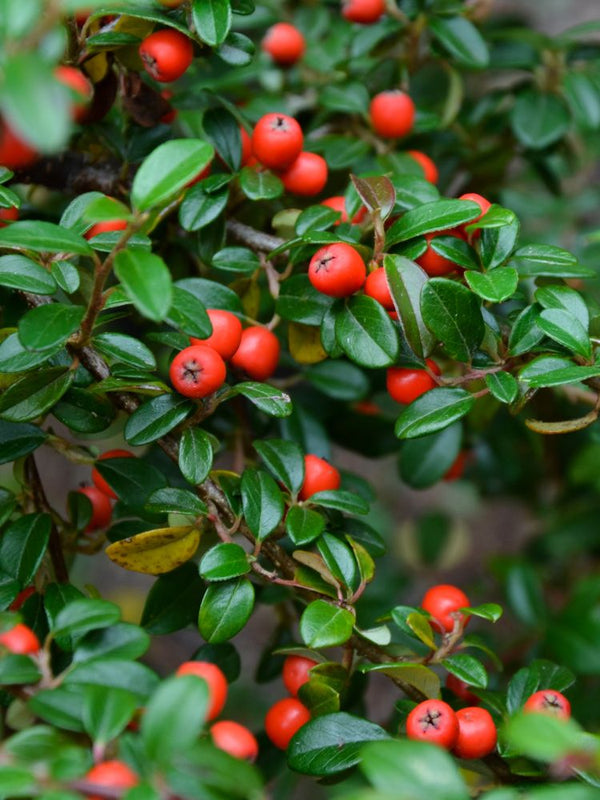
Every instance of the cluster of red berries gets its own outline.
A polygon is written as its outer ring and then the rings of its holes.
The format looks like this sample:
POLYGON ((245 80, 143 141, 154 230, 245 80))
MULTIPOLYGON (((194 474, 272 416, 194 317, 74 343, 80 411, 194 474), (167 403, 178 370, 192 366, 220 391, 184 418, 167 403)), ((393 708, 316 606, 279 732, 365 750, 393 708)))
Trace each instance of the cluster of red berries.
POLYGON ((258 381, 264 381, 271 377, 279 363, 280 345, 276 336, 269 330, 261 326, 251 326, 243 329, 240 321, 233 313, 219 309, 207 309, 213 330, 210 336, 204 339, 190 338, 191 345, 178 353, 170 364, 170 379, 175 389, 182 395, 197 399, 208 397, 222 386, 226 377, 226 361, 252 379, 258 381))
MULTIPOLYGON (((106 528, 110 525, 112 514, 112 501, 118 497, 96 468, 92 468, 91 476, 93 485, 81 487, 77 491, 88 498, 92 506, 92 511, 90 520, 85 530, 86 533, 91 533, 97 530, 106 528)), ((104 460, 114 458, 135 458, 134 454, 124 449, 112 449, 99 456, 97 460, 104 460)))
POLYGON ((318 664, 314 660, 299 656, 290 655, 285 660, 282 675, 284 684, 291 696, 276 702, 268 711, 265 718, 265 732, 272 743, 281 750, 287 749, 290 741, 297 731, 310 720, 311 716, 310 712, 297 697, 300 687, 310 679, 310 670, 318 664))
POLYGON ((288 192, 302 196, 313 196, 319 194, 325 186, 328 178, 328 169, 326 161, 318 154, 302 150, 304 142, 303 132, 299 124, 294 118, 282 113, 269 113, 260 118, 253 129, 251 140, 252 152, 257 161, 263 166, 276 172, 288 192))

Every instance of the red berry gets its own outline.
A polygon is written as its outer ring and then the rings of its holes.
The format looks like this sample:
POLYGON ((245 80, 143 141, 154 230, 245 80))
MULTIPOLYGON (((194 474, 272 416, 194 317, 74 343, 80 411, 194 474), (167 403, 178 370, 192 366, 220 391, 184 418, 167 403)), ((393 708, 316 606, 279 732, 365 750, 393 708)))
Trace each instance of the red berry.
POLYGON ((399 90, 385 91, 378 94, 373 98, 370 104, 370 116, 372 125, 376 133, 380 136, 388 138, 396 138, 405 136, 412 131, 415 117, 415 106, 409 95, 399 90))
POLYGON ((466 224, 472 224, 480 220, 487 212, 491 206, 491 204, 487 199, 480 195, 475 193, 467 193, 462 195, 457 199, 461 200, 470 201, 476 203, 480 207, 481 211, 480 215, 466 224))
POLYGON ((377 300, 386 310, 391 311, 395 310, 394 303, 390 291, 385 271, 381 266, 370 273, 367 277, 364 287, 365 294, 377 300))
POLYGON ((296 120, 284 114, 270 113, 262 117, 254 127, 251 140, 253 153, 260 163, 266 167, 278 170, 283 170, 290 166, 301 153, 303 142, 303 135, 300 126, 296 120))
POLYGON ((277 368, 280 352, 280 345, 276 336, 269 329, 259 326, 252 326, 243 330, 239 346, 231 359, 232 366, 243 371, 252 379, 256 381, 264 381, 271 377, 277 368))
POLYGON ((88 240, 102 233, 124 230, 128 224, 125 220, 110 220, 97 223, 92 226, 83 236, 88 240))
MULTIPOLYGON (((89 783, 102 787, 124 791, 137 785, 139 781, 138 776, 123 762, 116 760, 111 760, 100 763, 94 766, 86 775, 86 779, 89 783)), ((88 795, 88 800, 102 800, 101 797, 94 795, 88 795)))
POLYGON ((534 713, 540 713, 564 719, 568 719, 571 715, 571 705, 567 698, 561 693, 555 690, 548 689, 539 691, 530 696, 526 701, 523 707, 523 712, 534 713))
POLYGON ((86 76, 80 70, 70 66, 60 65, 55 68, 54 73, 57 80, 72 91, 78 102, 73 101, 72 108, 72 113, 73 119, 77 122, 83 122, 87 113, 89 103, 93 95, 93 89, 92 85, 86 76))
POLYGON ((464 240, 464 234, 457 229, 452 229, 437 232, 424 235, 427 242, 427 248, 425 252, 415 260, 419 264, 426 273, 431 276, 441 276, 454 271, 459 267, 456 263, 435 252, 431 245, 432 239, 442 235, 455 237, 464 240))
POLYGON ((240 163, 242 167, 248 164, 252 157, 252 139, 243 126, 240 126, 241 148, 241 159, 240 163))
POLYGON ((169 373, 171 381, 176 391, 185 396, 198 399, 206 397, 212 394, 222 386, 226 377, 226 368, 223 359, 215 349, 202 344, 188 347, 178 353, 171 363, 169 373))
POLYGON ((226 678, 223 672, 217 665, 210 662, 194 661, 189 661, 181 664, 176 672, 176 676, 189 675, 195 675, 205 680, 208 686, 209 694, 209 704, 207 714, 207 720, 211 720, 217 717, 224 707, 228 690, 228 686, 226 678))
POLYGON ((234 721, 221 720, 213 724, 209 730, 215 746, 225 751, 236 758, 243 759, 253 762, 256 758, 258 754, 258 743, 254 735, 244 726, 234 721))
POLYGON ((191 65, 193 58, 193 47, 191 39, 177 30, 169 28, 157 31, 149 35, 141 44, 139 48, 139 53, 146 70, 155 81, 162 82, 169 82, 177 80, 191 65))
MULTIPOLYGON (((387 369, 386 378, 387 391, 396 402, 407 404, 411 403, 421 395, 437 386, 435 379, 424 369, 416 368, 391 367, 387 369)), ((440 370, 437 364, 431 359, 427 359, 426 363, 430 371, 440 375, 440 370)))
MULTIPOLYGON (((431 625, 440 633, 453 631, 455 621, 454 615, 459 609, 469 607, 469 599, 461 589, 452 585, 441 584, 430 588, 426 593, 420 606, 431 615, 431 625)), ((459 613, 458 617, 469 620, 459 613)))
POLYGON ((449 482, 459 479, 463 474, 467 460, 467 452, 461 450, 453 463, 443 477, 443 480, 449 482))
POLYGON ((36 635, 30 628, 20 622, 11 629, 0 634, 0 644, 14 654, 24 655, 38 652, 40 649, 40 643, 36 635))
POLYGON ((266 734, 273 744, 280 749, 286 749, 291 739, 298 730, 310 720, 310 712, 297 698, 284 698, 273 705, 266 714, 265 721, 265 730, 266 734))
POLYGON ((37 152, 18 136, 11 128, 5 120, 0 125, 0 164, 12 170, 16 170, 25 168, 31 165, 38 157, 37 152))
POLYGON ((450 672, 446 679, 446 687, 456 695, 460 699, 468 703, 473 706, 480 704, 480 699, 470 691, 469 685, 450 672))
POLYGON ((366 279, 366 268, 363 260, 358 251, 348 244, 340 242, 321 247, 311 259, 308 272, 309 279, 314 288, 324 294, 334 297, 345 297, 353 294, 362 287, 366 279))
POLYGON ((408 154, 420 165, 423 170, 425 179, 435 185, 438 181, 438 170, 435 164, 431 158, 422 152, 414 150, 408 150, 408 154))
POLYGON ((89 522, 85 530, 86 533, 90 533, 98 529, 102 529, 108 527, 111 521, 112 509, 110 498, 103 492, 95 486, 87 486, 76 490, 85 495, 90 501, 92 505, 92 514, 89 522))
POLYGON ((191 337, 190 341, 192 345, 203 345, 208 346, 217 351, 225 361, 229 361, 238 348, 241 340, 242 332, 242 325, 239 319, 232 313, 224 310, 216 309, 208 309, 207 313, 210 319, 212 325, 213 331, 211 335, 205 339, 200 339, 191 337))
MULTIPOLYGON (((92 482, 99 490, 112 499, 117 499, 117 495, 101 475, 96 468, 93 468, 91 474, 92 482)), ((114 458, 134 458, 135 456, 129 451, 122 449, 113 449, 106 452, 99 456, 98 460, 104 460, 114 458)))
POLYGON ((286 190, 291 193, 302 196, 312 196, 320 193, 326 185, 328 176, 328 169, 326 161, 320 155, 309 152, 301 152, 288 169, 279 174, 286 190))
POLYGON ((408 738, 432 743, 447 749, 452 749, 457 739, 459 729, 456 714, 448 704, 441 700, 431 699, 418 704, 409 714, 406 721, 406 729, 408 738))
POLYGON ((385 0, 343 0, 342 7, 342 14, 347 20, 362 24, 372 24, 378 21, 385 12, 385 0))
POLYGON ((300 656, 290 655, 285 660, 283 668, 282 676, 285 687, 291 695, 297 696, 299 688, 310 679, 309 671, 319 662, 300 656))
POLYGON ((33 595, 36 591, 34 586, 30 586, 20 592, 15 599, 9 606, 9 610, 16 611, 20 609, 29 597, 33 595))
POLYGON ((493 751, 497 742, 497 731, 492 717, 488 711, 482 708, 474 707, 467 707, 457 711, 456 715, 459 729, 457 738, 452 751, 457 757, 465 759, 476 759, 485 757, 493 751))
POLYGON ((313 495, 318 492, 329 490, 337 490, 341 482, 341 477, 339 471, 325 460, 313 454, 309 454, 304 457, 305 465, 305 474, 304 481, 298 495, 300 500, 307 500, 313 495))
MULTIPOLYGON (((348 221, 348 216, 344 196, 334 196, 320 202, 321 204, 341 213, 341 218, 335 222, 335 226, 348 221)), ((361 207, 352 218, 352 224, 359 224, 364 218, 367 212, 366 206, 361 206, 361 207)))
POLYGON ((296 27, 288 23, 280 22, 269 28, 261 44, 262 49, 269 54, 276 63, 283 66, 290 66, 297 62, 303 55, 305 50, 305 41, 304 37, 296 27))
MULTIPOLYGON (((18 220, 19 216, 19 209, 13 206, 9 208, 0 208, 0 220, 10 221, 14 221, 18 220)), ((0 222, 0 228, 6 227, 6 222, 0 222)))

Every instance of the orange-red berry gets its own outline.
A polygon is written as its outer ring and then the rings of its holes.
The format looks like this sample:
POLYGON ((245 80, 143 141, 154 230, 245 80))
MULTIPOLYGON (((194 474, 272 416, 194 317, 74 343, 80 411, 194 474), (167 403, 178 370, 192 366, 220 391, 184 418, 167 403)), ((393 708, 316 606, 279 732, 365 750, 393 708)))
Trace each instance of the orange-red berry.
POLYGON ((444 235, 464 240, 465 237, 461 230, 457 229, 448 230, 425 234, 425 239, 427 243, 427 248, 423 254, 415 260, 429 276, 438 277, 454 271, 458 268, 457 264, 449 259, 437 253, 432 247, 431 243, 434 238, 444 235))
POLYGON ((466 625, 468 618, 458 613, 459 609, 470 607, 469 599, 461 589, 452 585, 442 584, 431 587, 426 593, 421 604, 422 608, 431 615, 431 626, 441 633, 452 632, 457 618, 464 620, 466 625))
POLYGON ((372 24, 378 21, 385 12, 385 0, 342 0, 342 14, 347 20, 361 24, 372 24))
POLYGON ((57 80, 65 86, 72 90, 77 99, 73 101, 71 114, 76 122, 83 122, 87 114, 88 107, 93 95, 93 89, 92 85, 86 76, 77 68, 65 65, 60 65, 55 68, 54 73, 57 80))
POLYGON ((409 150, 408 153, 414 161, 416 161, 422 169, 424 174, 424 178, 435 185, 438 181, 439 176, 437 167, 431 158, 421 151, 409 150))
POLYGON ((448 704, 440 700, 432 699, 421 702, 409 713, 406 723, 406 730, 408 738, 415 740, 426 741, 449 750, 454 746, 458 736, 459 727, 455 712, 448 704))
POLYGON ((40 650, 40 643, 35 633, 26 625, 19 623, 11 629, 0 634, 0 644, 14 654, 25 655, 35 653, 40 650))
POLYGON ((300 126, 296 120, 284 114, 276 113, 270 113, 263 116, 256 124, 253 131, 251 140, 253 153, 260 163, 269 168, 277 170, 286 170, 301 153, 303 144, 303 135, 300 126))
POLYGON ((375 299, 388 311, 393 311, 395 308, 386 275, 383 267, 380 267, 370 272, 364 285, 364 290, 365 294, 375 299))
POLYGON ((221 387, 225 381, 226 375, 226 368, 222 357, 216 350, 203 344, 189 346, 178 353, 171 363, 169 373, 172 384, 176 391, 187 397, 198 399, 211 395, 221 387))
POLYGON ((523 707, 523 711, 529 713, 540 713, 564 719, 568 719, 571 715, 571 705, 567 698, 561 693, 555 690, 548 689, 535 692, 526 701, 523 707))
POLYGON ((291 165, 287 169, 279 174, 286 191, 301 196, 313 196, 320 193, 326 185, 328 176, 328 167, 324 158, 317 154, 309 152, 301 152, 291 165))
POLYGON ((280 344, 276 336, 269 329, 259 326, 252 326, 243 330, 239 346, 231 359, 232 366, 243 371, 251 378, 256 381, 264 381, 271 377, 277 368, 280 352, 280 344))
POLYGON ((263 50, 270 55, 274 62, 282 66, 290 66, 297 62, 304 54, 306 46, 305 40, 302 34, 295 26, 285 22, 279 22, 268 29, 262 41, 261 46, 263 50))
POLYGON ((457 738, 453 747, 453 752, 457 757, 465 759, 475 759, 482 758, 488 755, 495 749, 497 741, 497 731, 492 717, 488 711, 482 708, 474 707, 467 707, 457 711, 456 716, 459 728, 457 738))
POLYGON ((334 297, 344 297, 354 294, 362 287, 366 279, 366 266, 358 251, 350 245, 343 242, 339 242, 322 247, 315 253, 310 262, 308 272, 309 279, 314 288, 324 294, 334 297))
MULTIPOLYGON (((386 378, 387 391, 396 402, 407 404, 411 403, 424 393, 436 387, 438 382, 424 369, 415 368, 392 367, 387 369, 386 378)), ((427 359, 426 363, 430 371, 437 375, 441 374, 437 364, 431 359, 427 359)))
POLYGON ((339 471, 325 460, 313 454, 307 454, 304 459, 305 463, 305 475, 303 483, 298 495, 300 500, 306 500, 318 492, 329 490, 336 490, 340 488, 341 478, 339 471))
MULTIPOLYGON (((348 221, 348 215, 344 196, 333 196, 320 202, 321 204, 341 213, 341 218, 335 222, 335 226, 348 221)), ((365 206, 361 206, 352 218, 352 224, 359 224, 364 218, 367 213, 367 210, 365 206)))
POLYGON ((193 59, 193 47, 191 39, 179 31, 171 28, 166 28, 154 32, 144 39, 139 48, 139 53, 146 70, 155 81, 162 82, 171 82, 176 80, 184 74, 191 64, 193 59))
POLYGON ((5 120, 0 123, 0 164, 12 170, 24 169, 37 160, 38 156, 37 152, 16 133, 13 130, 5 120))
POLYGON ((213 720, 219 715, 223 708, 227 697, 228 687, 227 679, 222 671, 217 665, 210 662, 196 661, 189 661, 181 664, 176 672, 176 676, 189 675, 195 675, 205 680, 208 686, 209 694, 209 702, 207 714, 207 720, 213 720))
MULTIPOLYGON (((110 760, 95 765, 86 775, 86 781, 99 787, 103 787, 118 790, 122 790, 124 794, 126 790, 135 786, 139 783, 139 777, 124 762, 117 760, 110 760)), ((102 797, 95 795, 88 795, 88 800, 102 800, 102 797)))
POLYGON ((225 361, 230 360, 238 348, 241 340, 242 332, 242 325, 239 319, 232 313, 228 311, 219 309, 207 309, 207 313, 211 322, 213 330, 211 335, 204 339, 191 337, 190 341, 192 345, 205 345, 211 347, 218 352, 225 361))
POLYGON ((266 734, 273 744, 280 749, 287 749, 291 739, 298 730, 310 720, 310 712, 297 698, 284 698, 273 705, 266 714, 265 721, 265 730, 266 734))
POLYGON ((258 754, 258 743, 255 737, 248 728, 234 721, 222 720, 213 724, 210 729, 210 733, 215 746, 223 750, 236 758, 247 760, 251 762, 255 761, 258 754))
POLYGON ((297 696, 299 688, 310 679, 310 670, 319 663, 306 657, 291 655, 286 657, 283 668, 282 676, 285 687, 292 696, 297 696))
POLYGON ((416 113, 414 103, 408 94, 399 90, 383 91, 374 96, 370 104, 370 115, 372 126, 378 135, 387 138, 396 138, 403 137, 410 133, 413 127, 416 113))
POLYGON ((110 498, 103 492, 95 486, 87 486, 76 490, 80 493, 85 495, 90 501, 92 505, 92 514, 89 522, 85 530, 86 533, 90 533, 96 530, 108 527, 111 521, 112 513, 112 508, 110 498))

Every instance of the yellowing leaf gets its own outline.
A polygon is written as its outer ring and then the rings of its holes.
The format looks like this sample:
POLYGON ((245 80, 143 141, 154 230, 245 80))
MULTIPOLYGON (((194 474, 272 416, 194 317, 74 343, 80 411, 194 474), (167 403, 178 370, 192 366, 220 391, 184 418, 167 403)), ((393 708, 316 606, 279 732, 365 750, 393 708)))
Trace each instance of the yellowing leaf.
POLYGON ((319 327, 309 326, 298 323, 290 323, 288 327, 288 340, 290 353, 295 360, 301 364, 312 364, 320 362, 327 358, 327 354, 322 345, 319 327))
POLYGON ((259 316, 261 292, 257 281, 253 278, 240 278, 232 282, 229 288, 233 289, 239 296, 245 314, 252 319, 256 319, 259 316))
POLYGON ((200 533, 197 529, 190 526, 171 527, 152 530, 115 542, 107 548, 106 553, 110 559, 125 569, 146 574, 156 575, 169 572, 187 562, 196 552, 200 539, 200 533))
POLYGON ((106 76, 108 69, 108 61, 106 53, 98 53, 85 62, 85 72, 86 74, 94 84, 98 83, 106 76))
POLYGON ((374 671, 382 672, 393 680, 397 680, 409 684, 417 689, 424 695, 429 698, 439 698, 441 693, 440 677, 431 669, 423 665, 415 664, 402 664, 384 664, 369 668, 369 672, 374 671))

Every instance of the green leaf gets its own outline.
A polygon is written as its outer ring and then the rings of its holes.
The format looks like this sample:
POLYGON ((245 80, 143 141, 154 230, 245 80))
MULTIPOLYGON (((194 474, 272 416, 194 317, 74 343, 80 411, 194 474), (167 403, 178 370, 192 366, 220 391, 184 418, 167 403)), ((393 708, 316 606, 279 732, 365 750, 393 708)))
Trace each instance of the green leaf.
POLYGON ((232 171, 236 171, 240 168, 242 143, 239 123, 231 112, 223 108, 210 108, 204 114, 202 120, 202 126, 206 134, 221 158, 232 171))
POLYGON ((267 473, 258 469, 247 468, 243 473, 241 481, 241 490, 243 510, 247 524, 254 536, 260 541, 270 534, 277 526, 283 517, 284 503, 282 494, 274 479, 267 473))
POLYGON ((391 213, 394 207, 395 201, 395 189, 390 179, 385 176, 379 176, 364 178, 359 178, 352 175, 352 182, 358 194, 363 201, 368 210, 372 212, 377 211, 382 219, 386 219, 391 213))
POLYGON ((97 686, 109 688, 123 689, 132 693, 144 703, 148 697, 156 688, 159 683, 158 677, 148 666, 135 662, 116 658, 94 659, 77 665, 68 672, 64 680, 64 687, 79 686, 97 686))
POLYGON ((142 315, 156 322, 164 320, 168 313, 172 303, 172 286, 171 277, 168 267, 159 256, 145 251, 128 249, 119 252, 115 259, 115 272, 127 295, 142 315))
POLYGON ((26 348, 34 350, 42 350, 64 344, 71 335, 77 331, 86 310, 84 306, 55 303, 50 303, 32 309, 22 316, 19 322, 18 333, 20 341, 26 348))
POLYGON ((29 656, 9 653, 0 658, 0 684, 4 686, 23 684, 35 684, 39 682, 41 678, 40 670, 29 656))
POLYGON ((230 28, 232 19, 231 5, 229 0, 193 0, 192 7, 192 19, 198 35, 201 40, 210 46, 214 47, 224 43, 230 28))
POLYGON ((193 492, 185 489, 170 487, 160 488, 152 492, 145 503, 145 509, 152 513, 175 513, 194 516, 205 515, 208 511, 206 504, 193 492))
POLYGON ((357 562, 350 547, 346 543, 336 536, 327 532, 322 534, 317 543, 317 548, 325 564, 331 573, 342 585, 347 587, 352 590, 357 588, 360 579, 357 562))
POLYGON ((565 758, 574 753, 588 753, 590 757, 598 754, 598 746, 597 741, 584 732, 574 720, 557 718, 550 715, 525 713, 517 715, 508 721, 504 729, 504 735, 510 750, 542 762, 553 763, 565 758))
POLYGON ((161 576, 156 580, 147 596, 141 620, 141 624, 150 634, 159 635, 170 633, 184 628, 191 624, 196 622, 200 600, 204 588, 196 566, 188 562, 172 572, 161 576))
MULTIPOLYGON (((600 376, 600 365, 595 367, 580 367, 575 365, 557 369, 546 370, 536 375, 531 369, 526 373, 522 372, 519 376, 519 380, 528 383, 533 388, 539 388, 556 386, 584 381, 594 377, 600 376)), ((528 365, 529 368, 533 367, 537 362, 546 361, 545 357, 541 357, 528 365)))
POLYGON ((232 66, 245 66, 251 63, 255 50, 254 42, 248 37, 238 32, 230 32, 222 45, 215 50, 216 55, 226 63, 232 66))
POLYGON ((475 26, 463 16, 453 17, 433 17, 429 20, 428 27, 433 35, 458 64, 473 68, 485 68, 489 62, 489 54, 487 44, 475 26))
POLYGON ((537 319, 538 326, 546 335, 573 352, 587 359, 591 357, 592 352, 590 340, 586 330, 579 320, 568 311, 556 308, 542 310, 537 319))
POLYGON ((413 800, 468 800, 469 793, 465 784, 452 757, 440 747, 432 747, 429 743, 414 741, 407 739, 398 739, 391 741, 368 744, 363 748, 361 769, 369 781, 378 791, 390 793, 392 797, 397 797, 397 788, 401 786, 404 793, 413 800))
POLYGON ((460 653, 453 654, 443 659, 441 663, 448 671, 466 683, 477 688, 484 689, 487 687, 488 679, 487 673, 481 662, 467 654, 460 653))
POLYGON ((32 796, 38 793, 36 781, 29 768, 17 766, 3 765, 0 768, 0 795, 5 798, 28 797, 32 796))
POLYGON ((325 230, 333 225, 341 216, 341 212, 337 211, 325 205, 320 204, 311 206, 302 211, 297 218, 295 224, 294 228, 296 236, 301 236, 310 231, 321 230, 325 230))
POLYGON ((395 435, 399 438, 408 439, 422 436, 442 430, 469 413, 476 399, 463 389, 440 387, 429 391, 419 397, 402 411, 395 424, 395 435))
POLYGON ((298 731, 291 741, 287 752, 288 764, 294 770, 303 774, 320 776, 333 775, 344 771, 360 762, 363 745, 367 742, 389 738, 387 732, 377 725, 362 718, 341 712, 333 714, 326 714, 308 722, 298 731))
POLYGON ((114 739, 123 731, 135 712, 138 704, 137 698, 128 691, 119 689, 107 689, 103 687, 89 686, 85 693, 82 711, 82 721, 85 729, 95 744, 103 745, 114 739))
POLYGON ((183 476, 193 485, 199 485, 206 479, 212 467, 213 457, 212 437, 200 428, 194 427, 185 429, 182 435, 179 446, 178 463, 183 476))
POLYGON ((516 270, 512 268, 499 268, 486 273, 481 273, 470 270, 465 273, 465 279, 470 288, 479 296, 485 300, 496 303, 500 303, 511 297, 517 289, 519 276, 516 270))
POLYGON ((428 328, 443 344, 445 351, 453 358, 459 361, 469 361, 474 350, 480 345, 485 333, 485 329, 479 301, 467 288, 454 281, 442 278, 432 278, 424 285, 421 294, 421 312, 428 328))
POLYGON ((538 312, 534 306, 528 306, 522 311, 514 322, 509 338, 509 350, 511 355, 517 356, 527 352, 542 340, 544 333, 537 324, 538 312))
MULTIPOLYGON (((396 175, 391 175, 396 194, 396 203, 395 207, 396 211, 408 210, 438 200, 440 195, 438 190, 433 184, 416 174, 409 174, 403 173, 396 175)), ((413 159, 409 159, 413 164, 419 169, 413 159)))
POLYGON ((206 552, 199 565, 199 572, 202 578, 207 581, 218 581, 227 580, 247 574, 251 570, 247 554, 240 545, 233 543, 219 543, 206 552))
POLYGON ((544 599, 543 589, 539 577, 532 565, 524 563, 518 563, 511 566, 506 576, 506 595, 511 608, 521 622, 531 627, 543 627, 547 618, 547 612, 544 599))
POLYGON ((74 372, 62 367, 55 367, 30 373, 11 385, 0 397, 0 417, 6 420, 14 422, 23 422, 32 420, 43 414, 53 406, 68 389, 74 378, 74 372))
POLYGON ((34 221, 24 220, 15 222, 8 226, 0 229, 0 248, 34 251, 39 252, 62 252, 83 255, 91 255, 93 251, 85 239, 68 229, 48 222, 38 220, 34 221))
POLYGON ((316 290, 312 285, 306 274, 295 275, 281 283, 279 296, 276 302, 276 310, 278 314, 287 320, 308 325, 321 325, 324 317, 333 304, 333 299, 316 290))
POLYGON ((148 703, 141 721, 141 735, 149 758, 160 764, 169 764, 175 757, 183 755, 193 746, 203 728, 209 703, 209 689, 205 680, 193 675, 181 675, 168 678, 162 682, 148 703))
POLYGON ((311 509, 300 506, 292 506, 288 511, 285 521, 287 533, 292 541, 297 546, 301 546, 309 543, 315 540, 323 531, 325 527, 325 521, 322 515, 311 509))
POLYGON ((12 423, 0 419, 0 464, 11 462, 36 450, 47 439, 47 433, 35 425, 12 423))
POLYGON ((528 245, 518 249, 509 263, 514 266, 521 277, 554 277, 569 278, 590 277, 595 274, 592 270, 579 264, 576 257, 564 249, 551 245, 528 245))
POLYGON ((121 333, 101 333, 94 337, 93 344, 104 355, 135 368, 152 370, 156 369, 156 361, 152 351, 138 339, 121 333))
POLYGON ((480 241, 480 254, 483 266, 487 269, 492 269, 502 264, 511 254, 517 239, 519 228, 519 223, 516 219, 514 222, 507 226, 499 228, 485 229, 482 230, 480 241))
POLYGON ((9 335, 0 345, 0 372, 11 373, 25 372, 46 362, 60 350, 62 346, 60 345, 41 351, 35 351, 27 350, 21 342, 17 333, 9 335))
POLYGON ((559 96, 553 93, 536 90, 525 90, 518 96, 511 114, 511 123, 513 131, 520 143, 526 147, 537 150, 545 148, 562 138, 569 128, 571 120, 569 112, 566 106, 559 96))
POLYGON ((57 290, 56 281, 48 271, 34 261, 22 255, 7 255, 0 258, 0 286, 3 286, 42 295, 51 295, 57 290))
POLYGON ((397 332, 387 313, 377 301, 370 297, 357 295, 349 299, 345 308, 336 316, 335 325, 336 340, 348 357, 357 364, 368 367, 386 367, 392 365, 397 357, 399 348, 397 332))
POLYGON ((251 615, 254 605, 254 588, 248 579, 241 577, 236 580, 211 584, 207 589, 202 600, 198 617, 198 626, 200 633, 206 641, 215 644, 228 641, 243 629, 251 615))
POLYGON ((369 505, 367 501, 359 495, 352 492, 340 490, 327 490, 314 493, 310 498, 310 502, 319 505, 352 514, 367 514, 369 511, 369 505))
POLYGON ((418 265, 406 258, 394 255, 386 255, 384 259, 384 266, 388 283, 406 340, 415 354, 422 358, 430 353, 434 345, 434 338, 425 323, 421 312, 420 299, 422 290, 428 279, 427 275, 418 265))
POLYGON ((386 246, 390 247, 396 244, 424 234, 453 228, 475 219, 481 212, 479 206, 471 201, 444 199, 424 204, 409 210, 389 228, 386 238, 386 246))
POLYGON ((227 186, 217 192, 208 192, 202 182, 192 187, 187 191, 184 199, 179 209, 179 218, 181 226, 186 230, 191 232, 200 230, 206 227, 217 219, 226 207, 229 196, 229 190, 227 186))
POLYGON ((158 146, 142 163, 134 178, 131 194, 132 204, 141 211, 162 206, 175 197, 211 162, 214 156, 214 150, 211 145, 198 139, 173 139, 158 146))
POLYGON ((81 715, 84 692, 83 688, 78 686, 68 687, 61 686, 51 690, 42 690, 28 700, 28 708, 38 717, 57 727, 71 731, 80 732, 84 731, 81 715))
POLYGON ((317 648, 343 645, 351 636, 354 623, 354 617, 350 611, 331 604, 323 600, 314 600, 303 611, 300 621, 300 634, 303 641, 308 647, 317 648))
POLYGON ((518 383, 512 374, 505 372, 498 372, 496 373, 491 373, 485 376, 485 382, 492 395, 498 400, 503 403, 510 404, 514 402, 518 395, 518 383))
POLYGON ((203 338, 210 336, 212 332, 212 326, 204 305, 191 293, 174 285, 173 290, 173 301, 167 316, 168 322, 182 331, 188 336, 203 338))
POLYGON ((241 247, 226 247, 215 254, 212 260, 212 265, 220 270, 244 274, 251 274, 261 267, 260 261, 256 253, 247 248, 241 247))
POLYGON ((305 376, 309 382, 327 396, 338 400, 353 401, 360 400, 368 394, 369 388, 369 380, 363 371, 354 365, 342 360, 335 361, 327 360, 306 368, 305 376))
POLYGON ((304 480, 304 457, 300 446, 294 442, 278 439, 270 439, 261 441, 254 441, 253 446, 277 480, 284 484, 293 494, 297 494, 301 487, 304 480))
POLYGON ((288 394, 268 385, 254 382, 243 382, 236 384, 229 394, 231 396, 235 394, 241 394, 266 414, 279 418, 288 417, 292 412, 292 401, 288 394))
POLYGON ((275 199, 279 197, 283 194, 284 189, 282 181, 275 175, 268 171, 257 171, 252 167, 248 166, 243 168, 240 173, 240 187, 246 196, 251 200, 275 199))
POLYGON ((468 270, 479 270, 479 264, 476 254, 472 247, 464 240, 452 235, 442 235, 434 237, 431 241, 430 245, 433 251, 468 270))
POLYGON ((52 626, 53 637, 80 636, 89 631, 108 627, 118 622, 121 616, 119 607, 113 603, 97 599, 82 598, 68 603, 57 615, 52 626))
POLYGON ((41 52, 23 49, 14 53, 4 62, 2 94, 2 110, 18 133, 22 134, 27 142, 43 153, 56 153, 67 143, 70 131, 69 109, 70 99, 68 91, 55 78, 41 52))
POLYGON ((166 479, 162 472, 144 459, 119 458, 102 459, 97 461, 95 467, 100 474, 113 490, 119 499, 123 501, 129 508, 136 508, 141 510, 150 494, 156 490, 165 487, 166 479))
POLYGON ((131 415, 126 424, 124 434, 127 441, 134 446, 150 443, 164 436, 185 419, 193 409, 193 404, 184 398, 167 394, 163 394, 144 403, 131 415))
POLYGON ((561 309, 569 312, 580 321, 587 331, 589 324, 589 311, 586 303, 580 294, 576 291, 567 286, 559 285, 541 286, 536 290, 535 295, 536 301, 545 308, 549 309, 554 308, 561 309))
POLYGON ((73 658, 74 663, 82 662, 101 657, 136 659, 145 653, 150 645, 150 638, 147 633, 138 626, 130 623, 116 623, 109 627, 92 631, 78 641, 73 658))
POLYGON ((367 89, 364 84, 357 81, 352 81, 342 84, 332 84, 326 85, 320 93, 319 98, 321 104, 324 108, 349 114, 366 114, 368 110, 370 99, 367 89))
POLYGON ((465 616, 476 616, 480 618, 485 619, 491 622, 495 622, 499 620, 503 614, 503 610, 501 606, 495 603, 485 603, 478 606, 470 607, 463 612, 465 616))
POLYGON ((101 195, 94 198, 85 208, 83 215, 83 219, 88 222, 93 222, 117 220, 128 221, 133 217, 128 207, 121 202, 112 197, 101 195))
POLYGON ((0 571, 18 580, 23 588, 32 582, 45 554, 52 526, 51 517, 47 514, 26 514, 20 517, 7 528, 0 539, 0 571))
POLYGON ((460 451, 462 438, 462 427, 459 423, 450 426, 439 432, 407 441, 402 448, 400 460, 400 477, 408 485, 416 489, 423 489, 432 486, 442 479, 456 459, 460 451))

